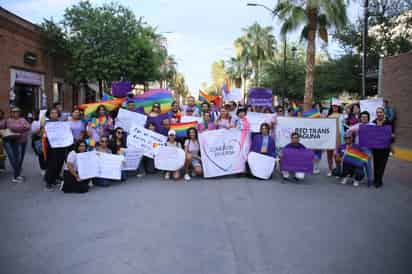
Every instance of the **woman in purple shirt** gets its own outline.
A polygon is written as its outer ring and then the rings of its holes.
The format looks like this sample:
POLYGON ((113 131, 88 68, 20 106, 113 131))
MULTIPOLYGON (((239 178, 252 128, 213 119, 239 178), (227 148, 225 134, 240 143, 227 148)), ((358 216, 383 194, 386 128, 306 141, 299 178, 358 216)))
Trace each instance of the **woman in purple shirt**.
POLYGON ((209 130, 213 130, 217 128, 216 127, 214 123, 211 118, 211 113, 209 112, 204 112, 203 115, 203 119, 202 123, 199 123, 197 127, 199 133, 209 130))
POLYGON ((17 107, 13 107, 11 110, 11 117, 6 120, 6 128, 10 130, 15 135, 10 135, 9 137, 3 136, 4 143, 4 147, 8 156, 9 160, 14 172, 14 176, 12 180, 13 183, 20 183, 24 181, 24 179, 21 175, 21 171, 24 158, 27 140, 28 133, 30 130, 30 125, 25 119, 21 117, 21 109, 17 107))
MULTIPOLYGON (((302 150, 306 149, 306 147, 300 143, 300 141, 299 134, 295 132, 291 134, 291 143, 290 143, 283 148, 286 149, 293 149, 302 150)), ((304 172, 295 172, 295 174, 294 178, 297 180, 303 180, 305 175, 304 172)), ((282 175, 283 179, 288 180, 290 176, 290 175, 288 171, 282 171, 282 175)))
POLYGON ((75 142, 79 141, 81 136, 81 133, 86 130, 84 129, 86 128, 85 124, 82 120, 81 113, 79 109, 74 109, 72 112, 70 123, 71 128, 74 139, 75 142))
POLYGON ((276 150, 275 143, 273 139, 269 134, 270 130, 270 127, 268 123, 262 123, 260 127, 260 134, 257 134, 253 136, 251 151, 269 156, 275 158, 276 156, 276 150))

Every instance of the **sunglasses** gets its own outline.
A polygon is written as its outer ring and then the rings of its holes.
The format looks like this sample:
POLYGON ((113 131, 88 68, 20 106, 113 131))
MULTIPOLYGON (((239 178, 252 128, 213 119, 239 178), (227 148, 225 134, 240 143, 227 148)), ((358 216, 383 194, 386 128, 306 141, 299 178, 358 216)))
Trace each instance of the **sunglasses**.
POLYGON ((123 134, 123 132, 119 131, 117 132, 115 133, 117 134, 123 134))
POLYGON ((177 136, 174 134, 169 134, 168 136, 173 137, 177 136))

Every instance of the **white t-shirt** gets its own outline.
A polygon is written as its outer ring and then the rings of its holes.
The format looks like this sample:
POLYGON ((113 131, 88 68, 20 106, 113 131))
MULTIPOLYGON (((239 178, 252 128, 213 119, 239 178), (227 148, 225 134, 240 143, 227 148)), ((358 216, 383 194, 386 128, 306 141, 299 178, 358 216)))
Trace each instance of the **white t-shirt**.
POLYGON ((78 169, 77 164, 77 159, 76 155, 77 155, 75 151, 74 150, 70 152, 67 157, 66 162, 64 165, 64 170, 68 170, 68 168, 67 163, 68 163, 72 164, 76 171, 78 169))
POLYGON ((38 120, 36 120, 32 122, 31 127, 31 133, 34 133, 39 131, 41 126, 40 123, 40 121, 38 120))

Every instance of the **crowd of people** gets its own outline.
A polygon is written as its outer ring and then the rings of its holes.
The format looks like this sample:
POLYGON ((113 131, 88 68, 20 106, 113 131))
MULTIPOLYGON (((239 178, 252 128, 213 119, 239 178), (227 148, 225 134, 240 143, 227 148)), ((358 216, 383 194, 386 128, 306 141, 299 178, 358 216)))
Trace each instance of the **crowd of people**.
MULTIPOLYGON (((81 180, 79 176, 76 155, 83 152, 94 150, 105 153, 122 155, 127 147, 127 132, 116 124, 116 111, 109 112, 103 104, 99 106, 92 117, 86 117, 81 109, 75 107, 71 113, 64 112, 61 104, 55 103, 41 118, 37 112, 29 119, 22 117, 22 111, 17 107, 13 107, 7 119, 4 112, 0 110, 0 128, 1 132, 0 155, 0 170, 4 171, 6 158, 8 158, 13 172, 12 183, 20 183, 26 180, 21 174, 27 143, 31 141, 31 146, 37 157, 40 170, 45 182, 46 190, 53 190, 59 187, 65 192, 86 193, 91 185, 106 187, 114 183, 113 179, 95 178, 91 180, 81 180), (59 121, 69 121, 74 140, 73 146, 53 148, 50 144, 45 127, 47 123, 52 123, 59 121)), ((273 109, 269 107, 257 107, 229 102, 220 107, 206 101, 197 106, 194 97, 187 97, 187 105, 179 106, 178 102, 173 102, 170 110, 160 124, 155 117, 161 116, 161 104, 155 103, 147 117, 146 128, 168 137, 166 145, 183 149, 186 156, 184 167, 180 170, 161 172, 156 170, 153 158, 144 156, 136 170, 136 177, 142 177, 148 174, 161 173, 165 180, 176 180, 183 179, 188 182, 194 176, 202 176, 202 158, 198 134, 210 130, 235 128, 250 133, 250 125, 247 112, 274 113, 271 119, 261 124, 259 133, 251 133, 251 151, 282 160, 282 149, 277 145, 275 131, 278 117, 286 116, 297 117, 302 116, 302 110, 294 104, 279 106, 273 109), (188 129, 185 138, 178 137, 175 130, 169 127, 179 122, 183 116, 191 116, 202 117, 197 126, 188 129)), ((379 149, 367 149, 359 146, 358 132, 360 125, 393 126, 395 119, 395 112, 388 106, 376 109, 376 119, 371 121, 369 112, 361 110, 358 104, 347 105, 342 112, 342 106, 333 103, 327 112, 317 103, 312 106, 318 109, 323 118, 336 118, 339 124, 338 135, 342 138, 336 142, 336 150, 314 150, 314 174, 319 174, 322 155, 326 155, 328 166, 326 175, 342 178, 341 183, 346 184, 352 181, 354 186, 358 186, 364 178, 377 188, 382 186, 384 172, 390 152, 390 147, 379 149), (370 160, 363 168, 341 161, 347 148, 356 148, 368 154, 370 160)), ((285 148, 292 149, 306 149, 300 142, 298 133, 292 133, 290 143, 285 148)), ((297 171, 293 176, 287 171, 280 172, 284 180, 303 180, 306 175, 297 171)), ((135 103, 128 100, 123 107, 131 112, 136 110, 135 103)), ((126 181, 131 172, 122 171, 121 181, 126 181)))

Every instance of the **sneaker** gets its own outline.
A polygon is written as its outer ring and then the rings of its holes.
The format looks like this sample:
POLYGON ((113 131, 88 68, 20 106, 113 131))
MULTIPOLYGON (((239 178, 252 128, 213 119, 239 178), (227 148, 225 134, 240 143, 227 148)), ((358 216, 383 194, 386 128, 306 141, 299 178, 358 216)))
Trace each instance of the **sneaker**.
POLYGON ((138 173, 136 176, 139 178, 141 178, 145 176, 145 173, 138 173))
POLYGON ((166 179, 164 180, 169 180, 170 178, 170 173, 168 172, 166 172, 164 178, 166 179))
POLYGON ((45 170, 41 170, 40 172, 42 177, 44 177, 46 173, 46 171, 45 170))
POLYGON ((350 178, 346 177, 341 181, 341 184, 346 185, 348 183, 349 179, 350 178))
POLYGON ((54 187, 53 189, 52 185, 48 185, 50 184, 46 185, 45 191, 50 192, 54 191, 54 187))
POLYGON ((12 183, 21 183, 22 181, 17 178, 13 178, 12 181, 12 183))
POLYGON ((184 180, 187 181, 191 180, 191 178, 189 174, 185 174, 184 176, 184 180))
POLYGON ((313 172, 313 174, 317 175, 320 174, 320 169, 319 168, 315 168, 313 172))
POLYGON ((359 181, 357 181, 355 180, 353 184, 355 186, 353 187, 358 187, 359 185, 359 181))
POLYGON ((18 176, 16 179, 22 182, 24 182, 25 178, 22 176, 18 176))
POLYGON ((327 174, 327 177, 331 177, 332 176, 332 172, 330 170, 327 174))

